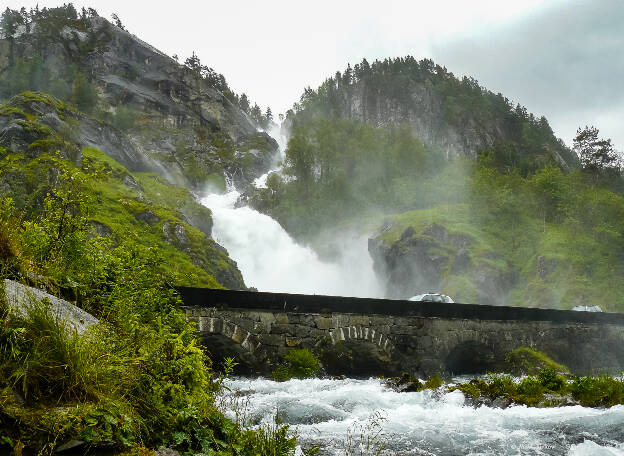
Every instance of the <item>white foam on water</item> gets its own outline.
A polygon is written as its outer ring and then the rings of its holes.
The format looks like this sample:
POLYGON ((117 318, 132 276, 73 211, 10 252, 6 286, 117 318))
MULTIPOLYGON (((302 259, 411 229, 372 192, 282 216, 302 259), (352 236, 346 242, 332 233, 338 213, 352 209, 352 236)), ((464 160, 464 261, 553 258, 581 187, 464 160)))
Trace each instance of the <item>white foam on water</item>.
POLYGON ((302 445, 320 444, 323 448, 322 455, 343 455, 362 441, 372 447, 383 442, 387 447, 382 454, 421 455, 568 455, 622 455, 624 438, 624 407, 616 406, 609 409, 596 409, 577 406, 553 408, 533 408, 522 406, 514 406, 504 409, 483 407, 475 408, 465 405, 462 392, 447 393, 426 391, 414 393, 398 393, 385 387, 379 379, 359 380, 335 380, 323 379, 293 380, 279 383, 264 379, 241 379, 229 380, 228 385, 233 391, 242 391, 240 397, 245 401, 248 424, 257 425, 273 423, 276 415, 285 423, 295 429, 302 445), (378 440, 371 443, 366 440, 376 435, 378 440))

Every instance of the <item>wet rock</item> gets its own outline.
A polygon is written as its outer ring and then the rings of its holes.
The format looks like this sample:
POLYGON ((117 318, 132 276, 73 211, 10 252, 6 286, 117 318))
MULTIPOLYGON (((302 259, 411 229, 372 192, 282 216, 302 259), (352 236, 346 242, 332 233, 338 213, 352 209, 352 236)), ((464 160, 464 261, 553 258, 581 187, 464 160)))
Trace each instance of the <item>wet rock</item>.
POLYGON ((47 126, 56 131, 61 131, 65 128, 67 128, 67 124, 61 120, 55 112, 48 112, 39 118, 39 122, 47 126))
POLYGON ((424 385, 418 378, 412 377, 407 373, 403 373, 400 377, 393 377, 388 379, 384 381, 384 385, 398 392, 417 392, 423 389, 424 385))
POLYGON ((176 223, 171 223, 167 221, 163 225, 163 234, 165 237, 166 241, 179 247, 184 249, 188 247, 188 236, 186 230, 183 225, 176 223))
POLYGON ((471 260, 468 250, 464 249, 460 249, 457 253, 457 255, 453 263, 452 268, 452 272, 456 273, 460 273, 465 272, 469 265, 471 260))
POLYGON ((121 180, 124 185, 129 188, 138 192, 142 191, 143 190, 139 184, 138 184, 134 178, 134 177, 129 174, 124 174, 124 175, 121 180))
POLYGON ((111 235, 112 235, 113 231, 110 227, 103 223, 94 220, 90 222, 90 224, 92 229, 95 233, 96 234, 101 237, 107 237, 111 235))
POLYGON ((409 227, 405 229, 400 238, 402 242, 403 241, 412 238, 415 233, 414 227, 410 226, 409 227))
POLYGON ((55 453, 60 454, 74 452, 82 450, 86 450, 87 444, 85 441, 73 439, 64 443, 56 448, 55 453))
POLYGON ((4 287, 3 294, 7 303, 12 310, 22 315, 26 315, 28 308, 34 304, 32 303, 45 301, 49 304, 51 312, 70 326, 79 333, 83 333, 91 326, 98 323, 98 319, 74 305, 66 301, 53 296, 42 290, 26 286, 17 282, 10 280, 3 280, 4 287))
MULTIPOLYGON (((135 214, 135 218, 138 220, 143 222, 151 226, 155 225, 156 224, 160 221, 160 219, 152 210, 148 209, 146 209, 146 210, 137 214, 135 214)), ((163 233, 165 230, 163 226, 163 228, 163 233)))
POLYGON ((180 456, 179 452, 170 448, 164 447, 160 447, 155 451, 154 456, 180 456))

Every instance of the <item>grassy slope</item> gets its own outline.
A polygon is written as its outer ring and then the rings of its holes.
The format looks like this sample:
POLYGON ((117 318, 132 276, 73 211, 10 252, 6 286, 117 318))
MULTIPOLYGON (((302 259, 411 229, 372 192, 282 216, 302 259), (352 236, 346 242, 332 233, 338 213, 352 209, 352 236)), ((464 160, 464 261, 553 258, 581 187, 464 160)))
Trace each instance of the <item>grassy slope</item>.
MULTIPOLYGON (((413 227, 417 236, 422 236, 425 229, 434 224, 444 226, 451 235, 461 235, 471 239, 467 249, 471 257, 471 268, 490 268, 504 274, 515 270, 517 277, 508 299, 507 305, 537 307, 550 307, 568 309, 576 305, 600 305, 604 311, 624 312, 624 285, 620 279, 621 267, 613 256, 612 245, 586 232, 580 232, 565 224, 548 223, 544 226, 540 219, 527 217, 522 223, 524 237, 514 249, 509 239, 509 227, 503 224, 483 226, 471 215, 471 207, 466 204, 457 204, 407 212, 392 216, 393 226, 381 235, 380 239, 388 245, 399 242, 402 233, 409 227, 413 227), (540 255, 549 266, 545 274, 539 275, 538 266, 540 255)), ((453 296, 458 302, 475 302, 474 280, 465 274, 456 274, 451 271, 450 264, 443 274, 443 292, 453 296)), ((454 258, 459 248, 448 243, 442 252, 430 252, 454 258)))
MULTIPOLYGON (((132 174, 112 158, 93 148, 85 148, 82 152, 82 165, 103 170, 99 179, 90 179, 88 192, 95 200, 90 218, 109 227, 116 238, 132 237, 143 245, 159 249, 168 260, 161 268, 175 274, 177 284, 222 288, 220 277, 229 277, 242 284, 242 278, 234 263, 216 243, 198 229, 188 224, 186 217, 204 219, 204 225, 211 226, 210 211, 198 204, 188 190, 170 185, 155 175, 144 173, 132 174), (186 242, 180 243, 175 236, 165 234, 162 227, 167 222, 171 228, 181 224, 187 234, 186 242), (158 222, 151 225, 136 218, 147 210, 153 212, 158 218, 158 222), (130 182, 134 181, 138 186, 124 184, 123 179, 130 182)), ((61 120, 76 121, 81 114, 72 107, 49 95, 25 91, 0 107, 0 116, 7 116, 16 120, 30 135, 31 143, 25 150, 14 150, 0 149, 2 157, 0 177, 5 184, 5 193, 13 196, 18 206, 27 211, 36 210, 49 186, 49 158, 59 154, 60 158, 75 162, 80 155, 80 149, 63 135, 40 123, 38 113, 34 106, 40 102, 53 108, 61 120)))

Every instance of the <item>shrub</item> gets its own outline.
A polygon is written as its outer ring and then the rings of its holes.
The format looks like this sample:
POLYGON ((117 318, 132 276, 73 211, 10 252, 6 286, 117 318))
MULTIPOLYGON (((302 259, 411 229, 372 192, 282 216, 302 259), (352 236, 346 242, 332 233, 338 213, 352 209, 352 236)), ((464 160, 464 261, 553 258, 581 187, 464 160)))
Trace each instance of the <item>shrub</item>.
POLYGON ((544 388, 540 382, 536 377, 526 377, 517 385, 517 395, 513 398, 515 402, 532 406, 535 406, 539 404, 543 398, 544 394, 544 388))
POLYGON ((570 387, 573 397, 577 400, 584 406, 604 406, 609 407, 618 404, 624 404, 624 381, 603 375, 596 377, 575 377, 570 387))
POLYGON ((566 384, 566 380, 563 376, 557 375, 557 372, 552 368, 544 368, 539 371, 537 376, 538 380, 544 388, 550 391, 556 392, 561 391, 566 384))
POLYGON ((293 378, 302 379, 316 376, 319 372, 321 368, 319 359, 308 349, 293 349, 284 356, 284 363, 280 364, 273 372, 273 378, 278 381, 285 381, 293 378))
POLYGON ((425 383, 423 387, 423 389, 436 389, 442 386, 443 382, 441 378, 437 375, 430 377, 425 383))

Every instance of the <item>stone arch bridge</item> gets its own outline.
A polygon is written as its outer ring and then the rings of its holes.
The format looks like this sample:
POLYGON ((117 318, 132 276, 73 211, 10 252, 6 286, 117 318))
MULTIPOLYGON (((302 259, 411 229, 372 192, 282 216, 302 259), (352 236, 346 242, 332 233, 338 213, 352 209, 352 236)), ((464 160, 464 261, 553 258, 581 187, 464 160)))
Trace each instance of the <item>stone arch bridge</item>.
POLYGON ((579 312, 558 310, 463 304, 427 303, 393 300, 206 289, 181 287, 180 292, 188 318, 197 323, 207 349, 216 357, 235 354, 246 368, 245 373, 268 373, 289 349, 296 347, 308 348, 320 354, 324 365, 330 374, 367 375, 391 375, 406 371, 414 374, 429 375, 437 372, 456 374, 482 373, 492 369, 503 360, 506 353, 520 346, 528 346, 546 353, 557 361, 580 373, 613 372, 624 369, 624 314, 579 312))

